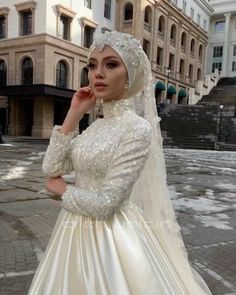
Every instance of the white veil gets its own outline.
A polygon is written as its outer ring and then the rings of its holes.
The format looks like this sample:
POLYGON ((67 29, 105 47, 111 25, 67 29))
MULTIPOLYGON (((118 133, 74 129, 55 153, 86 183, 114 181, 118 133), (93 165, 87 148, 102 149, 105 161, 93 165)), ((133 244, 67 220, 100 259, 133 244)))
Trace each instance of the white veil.
POLYGON ((90 52, 95 48, 103 49, 106 45, 112 47, 121 57, 127 69, 129 81, 129 98, 133 104, 134 111, 150 122, 152 129, 152 139, 149 157, 141 174, 133 189, 130 200, 140 208, 148 226, 154 234, 159 243, 165 252, 169 262, 178 275, 178 281, 183 282, 180 287, 183 295, 196 295, 211 294, 205 283, 197 273, 190 267, 185 248, 180 231, 171 202, 166 181, 166 170, 162 144, 162 138, 159 123, 160 119, 157 114, 153 83, 152 73, 150 63, 141 46, 140 42, 128 34, 114 31, 97 36, 92 45, 90 52))

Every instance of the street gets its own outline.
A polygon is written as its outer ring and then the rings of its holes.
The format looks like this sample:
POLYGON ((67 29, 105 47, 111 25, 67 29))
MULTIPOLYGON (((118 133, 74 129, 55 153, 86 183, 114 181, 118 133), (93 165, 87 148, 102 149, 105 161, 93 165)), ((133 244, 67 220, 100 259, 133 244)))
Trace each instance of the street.
MULTIPOLYGON (((236 201, 236 152, 224 152, 193 150, 165 149, 165 153, 168 176, 168 183, 171 195, 191 263, 204 279, 210 288, 213 295, 231 295, 236 294, 236 201)), ((7 144, 0 145, 1 158, 0 163, 0 295, 25 295, 30 285, 34 272, 45 249, 61 206, 60 201, 53 196, 47 193, 44 187, 44 176, 41 170, 41 165, 44 153, 46 149, 46 144, 30 142, 25 143, 11 141, 7 144)))

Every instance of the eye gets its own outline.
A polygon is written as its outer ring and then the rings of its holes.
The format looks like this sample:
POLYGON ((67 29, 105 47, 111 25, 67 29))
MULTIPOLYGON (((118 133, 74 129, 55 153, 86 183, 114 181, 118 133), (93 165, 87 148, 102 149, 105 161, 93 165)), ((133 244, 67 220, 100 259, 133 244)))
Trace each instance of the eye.
POLYGON ((96 65, 90 62, 87 64, 88 69, 92 70, 93 69, 97 66, 96 65))
POLYGON ((111 69, 117 67, 118 65, 118 63, 114 61, 111 61, 107 63, 106 66, 106 67, 111 69))

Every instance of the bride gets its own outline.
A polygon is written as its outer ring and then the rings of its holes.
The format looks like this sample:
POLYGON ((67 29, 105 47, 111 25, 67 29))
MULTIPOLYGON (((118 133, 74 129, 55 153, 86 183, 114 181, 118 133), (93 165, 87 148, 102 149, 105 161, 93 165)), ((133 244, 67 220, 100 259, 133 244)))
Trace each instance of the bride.
POLYGON ((49 243, 31 284, 28 295, 184 295, 205 295, 211 293, 201 277, 190 267, 180 232, 168 194, 161 136, 155 102, 150 64, 138 40, 127 34, 114 31, 97 36, 91 47, 88 60, 90 86, 79 89, 73 96, 69 110, 62 126, 55 126, 43 162, 43 171, 47 174, 46 188, 51 192, 62 197, 62 206, 49 243), (97 120, 81 134, 74 138, 75 130, 84 113, 92 109, 97 101, 102 101, 104 117, 97 120), (67 185, 62 176, 71 172, 75 171, 75 185, 67 185))

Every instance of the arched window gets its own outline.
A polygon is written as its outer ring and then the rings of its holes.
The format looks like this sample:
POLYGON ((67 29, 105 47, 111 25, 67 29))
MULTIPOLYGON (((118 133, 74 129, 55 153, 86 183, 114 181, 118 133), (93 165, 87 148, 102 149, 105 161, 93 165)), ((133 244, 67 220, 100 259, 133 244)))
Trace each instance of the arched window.
POLYGON ((151 25, 151 21, 152 11, 150 6, 146 6, 145 10, 144 21, 146 23, 150 25, 151 25))
POLYGON ((186 48, 186 46, 187 36, 185 32, 183 32, 181 36, 181 45, 185 50, 186 48))
POLYGON ((4 60, 0 60, 0 86, 6 86, 6 81, 7 73, 6 64, 4 60))
POLYGON ((58 62, 56 68, 56 86, 64 88, 68 87, 67 86, 67 78, 68 74, 67 67, 66 62, 61 60, 61 61, 58 62))
POLYGON ((176 40, 176 26, 173 24, 171 27, 170 38, 174 43, 176 40))
POLYGON ((195 41, 196 40, 192 39, 190 45, 190 50, 193 55, 195 51, 195 41))
POLYGON ((89 85, 88 74, 88 68, 86 67, 84 67, 81 72, 80 87, 84 87, 89 85))
POLYGON ((165 20, 164 16, 160 16, 158 26, 158 32, 162 34, 166 33, 165 32, 165 20))
POLYGON ((128 3, 125 5, 124 12, 124 20, 132 20, 133 18, 133 5, 132 3, 128 3))
POLYGON ((203 54, 203 48, 202 44, 200 44, 198 54, 199 61, 202 62, 203 54))
POLYGON ((32 85, 33 83, 33 63, 31 59, 32 58, 25 58, 22 63, 21 74, 21 84, 24 85, 32 85))

